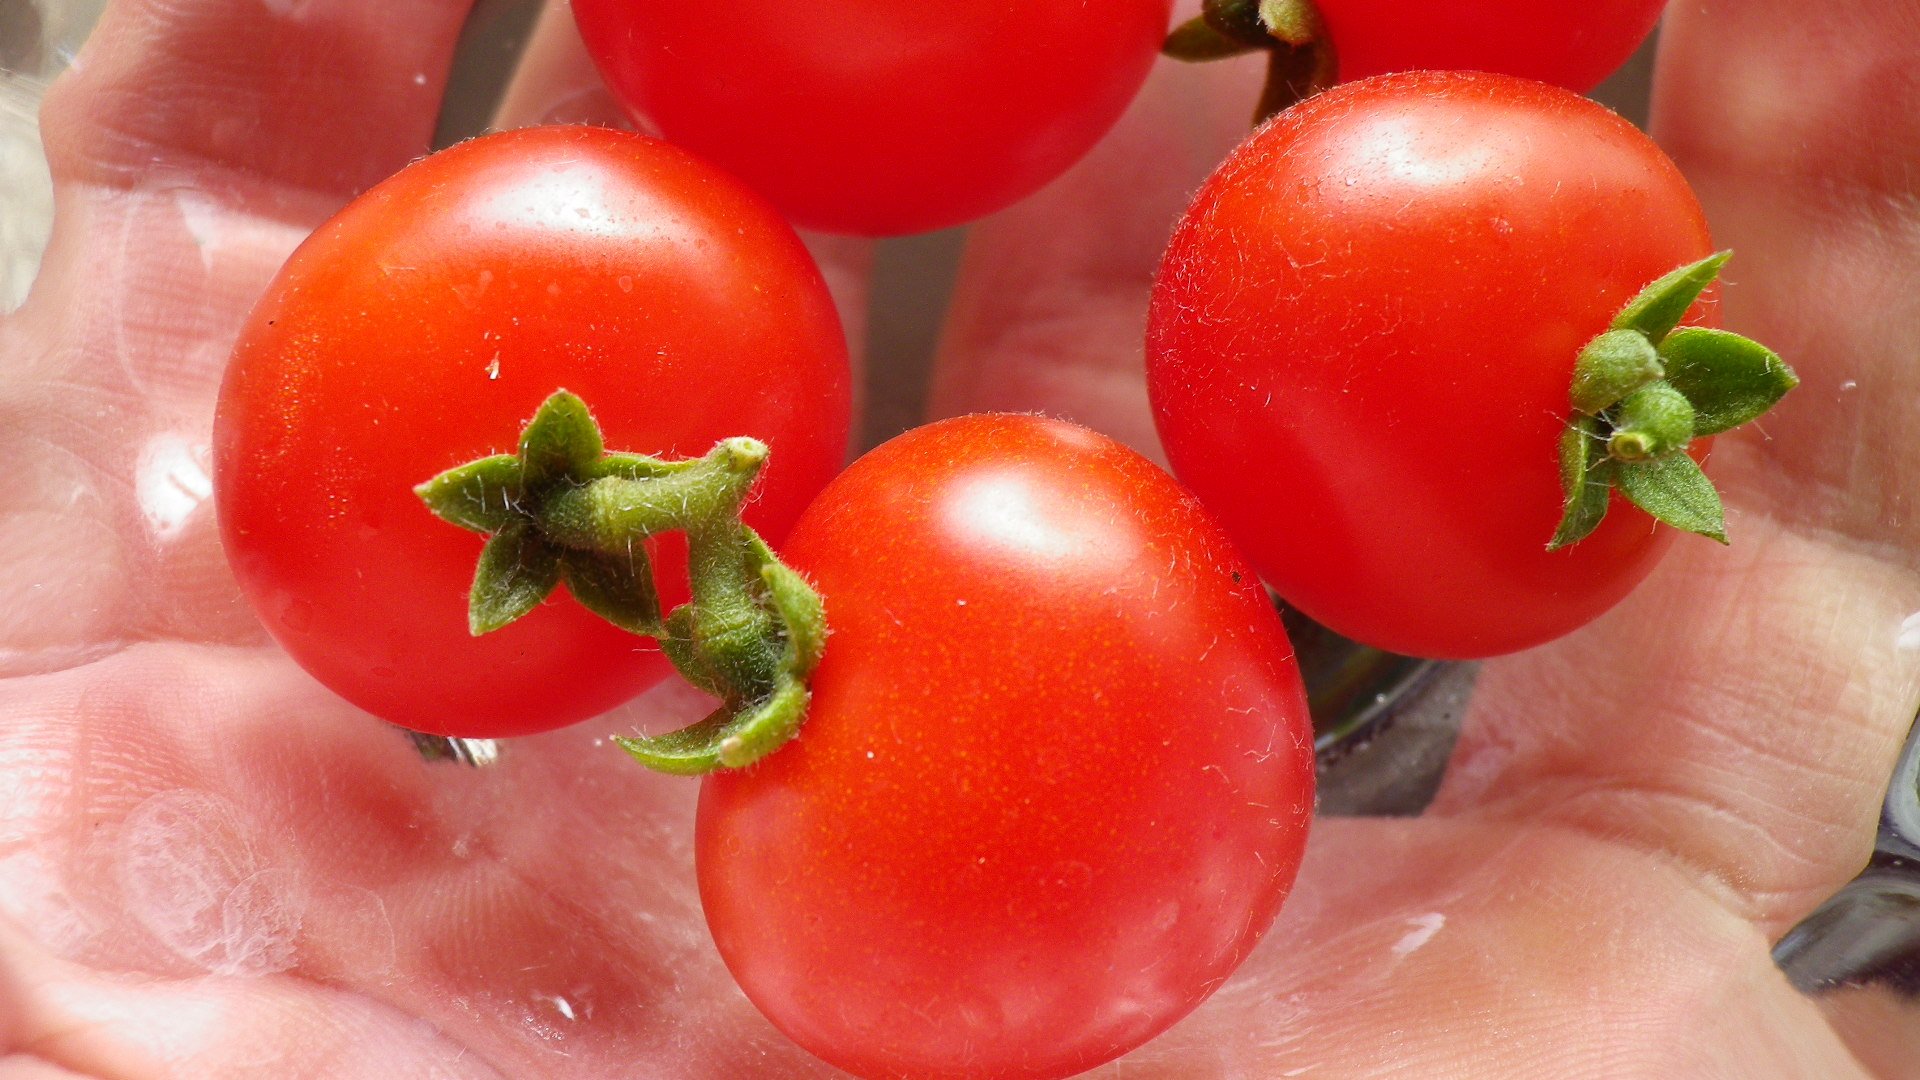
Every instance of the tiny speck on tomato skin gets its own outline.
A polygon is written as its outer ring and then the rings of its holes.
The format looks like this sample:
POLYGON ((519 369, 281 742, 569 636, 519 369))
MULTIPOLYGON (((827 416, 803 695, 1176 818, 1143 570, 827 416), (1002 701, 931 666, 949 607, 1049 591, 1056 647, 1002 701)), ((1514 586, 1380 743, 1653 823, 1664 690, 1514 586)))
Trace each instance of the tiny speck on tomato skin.
POLYGON ((795 528, 782 556, 820 589, 833 630, 800 737, 755 767, 706 779, 697 820, 700 891, 716 944, 750 999, 803 1048, 863 1077, 1063 1077, 1098 1065, 1149 1039, 1195 1007, 1241 962, 1271 922, 1298 869, 1314 795, 1311 737, 1299 675, 1275 612, 1218 526, 1167 474, 1121 445, 1071 424, 1030 416, 969 416, 917 429, 870 453, 828 486, 795 528))

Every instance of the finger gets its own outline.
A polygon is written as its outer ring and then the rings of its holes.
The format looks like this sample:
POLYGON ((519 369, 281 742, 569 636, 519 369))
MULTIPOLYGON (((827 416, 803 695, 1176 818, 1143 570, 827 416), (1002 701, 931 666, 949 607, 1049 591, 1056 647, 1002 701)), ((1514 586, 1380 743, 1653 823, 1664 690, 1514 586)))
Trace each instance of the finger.
MULTIPOLYGON (((548 0, 493 121, 496 129, 552 123, 585 123, 656 133, 644 119, 624 109, 604 87, 581 38, 567 0, 548 0)), ((856 431, 863 401, 865 344, 874 244, 866 239, 804 232, 800 235, 819 266, 835 301, 848 342, 855 392, 854 411, 856 431)))
POLYGON ((1916 1004, 1910 995, 1884 987, 1867 986, 1843 988, 1822 996, 1820 1007, 1853 1054, 1880 1080, 1920 1080, 1920 1023, 1916 1023, 1916 1004))
POLYGON ((402 1076, 428 1076, 450 1080, 494 1080, 502 1074, 468 1049, 415 1018, 355 994, 290 977, 224 976, 134 982, 52 958, 26 935, 0 920, 0 948, 34 985, 33 996, 19 1004, 18 1057, 0 1058, 0 1080, 79 1080, 83 1077, 325 1076, 339 1080, 374 1080, 402 1076), (219 1020, 182 1026, 184 1016, 219 1020))
POLYGON ((240 188, 312 193, 338 203, 423 153, 432 130, 451 53, 468 0, 392 4, 361 0, 212 0, 187 5, 167 0, 119 0, 106 13, 69 73, 48 97, 42 117, 49 158, 57 178, 132 187, 163 171, 209 184, 232 173, 240 188))
POLYGON ((217 0, 185 5, 158 0, 122 0, 111 7, 42 108, 42 130, 57 192, 55 228, 35 291, 53 298, 22 313, 17 332, 44 345, 40 356, 62 376, 113 380, 118 391, 203 398, 239 317, 295 242, 348 199, 425 151, 466 0, 395 5, 369 0, 217 0))
POLYGON ((1715 1, 1673 8, 1665 31, 1655 126, 1699 190, 1721 242, 1737 251, 1724 304, 1727 324, 1780 348, 1805 382, 1757 431, 1722 438, 1713 458, 1729 507, 1731 551, 1687 540, 1637 594, 1594 627, 1557 645, 1488 667, 1438 807, 1567 826, 1677 858, 1744 915, 1777 934, 1863 865, 1887 778, 1920 694, 1920 521, 1907 508, 1920 477, 1920 447, 1909 436, 1920 416, 1920 374, 1904 345, 1920 327, 1920 307, 1909 285, 1920 247, 1908 165, 1920 143, 1920 92, 1905 72, 1920 41, 1920 20, 1902 0, 1869 0, 1808 28, 1817 47, 1778 35, 1788 4, 1715 1))
POLYGON ((510 83, 503 96, 492 126, 498 129, 553 123, 587 123, 654 133, 647 124, 634 122, 606 89, 592 63, 566 0, 549 0, 543 8, 510 83))
POLYGON ((214 391, 236 328, 268 277, 305 233, 350 196, 424 151, 466 0, 395 4, 372 0, 119 0, 44 104, 42 128, 56 184, 56 226, 26 306, 0 324, 0 450, 21 478, 0 497, 0 529, 18 570, 0 585, 0 670, 68 663, 120 640, 180 634, 219 640, 251 640, 258 632, 238 600, 214 540, 205 462, 214 391))
POLYGON ((1864 1080, 1864 1075, 1820 1018, 1816 1004, 1795 991, 1769 958, 1764 939, 1681 873, 1607 841, 1552 829, 1516 829, 1493 823, 1430 819, 1321 819, 1296 886, 1274 928, 1244 966, 1202 1007, 1168 1033, 1115 1064, 1111 1077, 1419 1077, 1423 1080, 1483 1080, 1488 1077, 1717 1077, 1864 1080))
POLYGON ((1089 156, 1038 194, 972 227, 938 355, 929 409, 934 417, 979 411, 1041 411, 1081 421, 1160 459, 1146 400, 1143 351, 1147 307, 1154 271, 1175 221, 1202 180, 1248 131, 1264 68, 1257 57, 1195 66, 1162 59, 1126 116, 1089 156))
POLYGON ((393 5, 370 0, 217 0, 185 5, 158 0, 122 0, 110 7, 70 69, 51 90, 42 109, 42 131, 57 192, 55 228, 35 291, 56 299, 23 312, 21 333, 65 344, 50 365, 96 362, 134 393, 160 391, 183 379, 196 394, 263 279, 308 230, 358 192, 425 152, 466 0, 393 5))

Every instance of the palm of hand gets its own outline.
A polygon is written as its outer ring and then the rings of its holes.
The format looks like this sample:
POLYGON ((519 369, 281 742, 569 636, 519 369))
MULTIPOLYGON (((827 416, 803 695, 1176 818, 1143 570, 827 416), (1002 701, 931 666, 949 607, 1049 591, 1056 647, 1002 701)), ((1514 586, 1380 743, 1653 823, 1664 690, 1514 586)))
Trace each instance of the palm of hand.
MULTIPOLYGON (((61 225, 33 299, 0 327, 4 437, 17 468, 0 510, 13 555, 4 626, 0 807, 1 1011, 22 1076, 40 1059, 80 1073, 132 1076, 799 1075, 828 1072, 774 1033, 735 990, 705 937, 691 880, 691 784, 634 769, 603 737, 691 718, 700 703, 665 689, 593 724, 515 743, 500 768, 475 772, 423 765, 395 735, 317 688, 264 639, 226 577, 200 472, 219 368, 238 322, 279 260, 320 217, 421 149, 461 5, 342 3, 285 17, 221 0, 183 17, 156 0, 118 7, 44 121, 60 186, 61 225)), ((1767 944, 1858 867, 1920 672, 1898 629, 1920 601, 1908 500, 1920 470, 1910 431, 1920 380, 1895 344, 1920 318, 1897 270, 1915 251, 1904 161, 1920 139, 1913 83, 1896 76, 1920 25, 1897 0, 1871 0, 1821 26, 1822 49, 1775 42, 1784 4, 1716 0, 1670 19, 1662 132, 1740 256, 1728 322, 1778 346, 1807 380, 1793 407, 1715 454, 1738 534, 1731 552, 1685 542, 1646 590, 1589 632, 1488 668, 1440 802, 1419 821, 1323 821, 1294 899, 1255 958, 1197 1014, 1125 1061, 1128 1075, 1855 1075, 1863 1070, 1816 1006, 1795 994, 1768 961, 1767 944), (1759 65, 1792 95, 1770 97, 1742 81, 1759 65)), ((949 331, 939 394, 945 407, 1049 407, 1136 432, 1139 275, 1184 188, 1229 139, 1245 84, 1165 72, 1109 147, 1035 202, 979 227, 949 331), (1153 225, 1133 233, 1071 218, 1094 197, 1153 225), (1115 181, 1115 160, 1170 162, 1115 181), (1161 147, 1187 122, 1201 146, 1161 147)))

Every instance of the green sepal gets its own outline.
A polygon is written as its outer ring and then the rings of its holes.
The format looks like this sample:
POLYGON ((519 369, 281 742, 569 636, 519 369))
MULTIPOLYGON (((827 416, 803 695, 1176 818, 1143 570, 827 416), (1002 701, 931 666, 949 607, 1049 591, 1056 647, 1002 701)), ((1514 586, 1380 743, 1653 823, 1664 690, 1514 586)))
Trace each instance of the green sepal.
POLYGON ((661 736, 616 737, 615 742, 638 762, 658 771, 681 775, 702 775, 723 768, 740 768, 757 762, 792 739, 804 719, 811 695, 804 684, 787 678, 764 700, 736 713, 723 706, 698 723, 661 736))
POLYGON ((1256 126, 1292 105, 1333 85, 1336 77, 1335 59, 1316 6, 1309 0, 1204 0, 1201 14, 1179 25, 1163 40, 1162 53, 1185 62, 1201 62, 1231 57, 1262 49, 1268 52, 1266 80, 1253 117, 1256 126))
POLYGON ((742 716, 717 746, 719 764, 729 768, 741 768, 757 762, 792 739, 804 720, 811 696, 806 684, 794 679, 783 679, 770 697, 742 716))
POLYGON ((1800 383, 1796 375, 1772 350, 1748 338, 1722 330, 1690 327, 1677 329, 1662 342, 1659 350, 1668 373, 1668 381, 1691 402, 1696 411, 1695 432, 1700 436, 1716 434, 1748 422, 1765 413, 1800 383))
POLYGON ((412 489, 437 517, 466 530, 488 535, 498 533, 520 518, 516 507, 522 496, 522 469, 518 457, 511 455, 492 455, 443 472, 412 489))
POLYGON ((1264 47, 1261 43, 1252 43, 1222 32, 1204 16, 1197 16, 1173 28, 1164 40, 1161 49, 1163 55, 1182 62, 1196 63, 1228 58, 1259 50, 1264 47))
POLYGON ((1163 42, 1162 53, 1172 58, 1189 62, 1198 62, 1226 58, 1273 46, 1275 42, 1260 20, 1260 0, 1204 0, 1200 14, 1175 28, 1163 42))
POLYGON ((1626 397, 1607 417, 1613 429, 1607 440, 1608 455, 1618 461, 1635 463, 1684 449, 1694 436, 1696 411, 1686 396, 1662 379, 1642 387, 1626 397))
POLYGON ((697 776, 715 771, 720 767, 719 744, 725 737, 732 713, 723 706, 695 724, 658 736, 616 736, 613 741, 638 762, 653 770, 676 775, 697 776))
MULTIPOLYGON (((1607 478, 1627 499, 1663 523, 1726 543, 1724 510, 1715 487, 1684 449, 1694 438, 1720 433, 1759 417, 1799 383, 1797 377, 1774 352, 1737 334, 1678 325, 1732 255, 1723 251, 1665 275, 1639 292, 1614 318, 1611 329, 1588 344, 1579 357, 1570 397, 1575 425, 1606 446, 1611 475, 1599 463, 1575 461, 1575 453, 1593 455, 1592 441, 1561 439, 1562 489, 1577 464, 1583 476, 1607 478)), ((1563 547, 1590 533, 1605 508, 1579 502, 1568 489, 1559 528, 1548 548, 1563 547)))
POLYGON ((760 568, 761 577, 767 588, 770 600, 782 623, 787 636, 787 645, 783 665, 788 674, 802 678, 811 673, 824 653, 826 638, 826 624, 823 605, 819 594, 796 572, 779 562, 768 562, 760 568))
POLYGON ((566 550, 561 559, 563 577, 570 592, 583 606, 614 625, 637 635, 658 637, 662 632, 660 604, 645 544, 636 543, 624 554, 614 554, 580 550, 566 550))
POLYGON ((698 773, 750 764, 794 737, 811 696, 803 680, 819 662, 827 634, 821 600, 800 575, 784 567, 764 541, 740 520, 740 510, 770 450, 747 435, 724 439, 700 459, 669 461, 638 454, 606 453, 600 431, 584 401, 560 390, 547 399, 521 432, 518 456, 496 455, 438 475, 415 489, 436 513, 463 527, 493 533, 481 552, 469 598, 469 628, 476 636, 499 629, 533 611, 563 580, 580 604, 622 629, 654 638, 689 681, 724 702, 716 714, 688 729, 657 738, 620 740, 633 757, 665 772, 698 773), (656 532, 685 532, 692 599, 663 620, 646 543, 656 532))
POLYGON ((541 538, 530 523, 514 522, 492 537, 482 550, 469 598, 469 628, 472 635, 479 636, 504 627, 532 611, 550 594, 561 578, 559 552, 541 538))
POLYGON ((1663 377, 1665 373, 1657 349, 1644 333, 1632 329, 1613 329, 1598 335, 1584 347, 1577 358, 1570 398, 1575 412, 1588 415, 1596 415, 1612 407, 1637 390, 1663 377))
POLYGON ((687 471, 698 464, 700 459, 665 460, 645 455, 621 452, 608 452, 584 469, 581 475, 583 479, 618 478, 639 480, 652 479, 687 471))
POLYGON ((663 651, 675 668, 687 681, 703 691, 720 698, 727 695, 718 675, 694 646, 693 637, 693 609, 691 604, 682 604, 674 609, 667 618, 663 633, 658 639, 663 651))
POLYGON ((750 567, 756 568, 767 593, 768 600, 780 622, 787 639, 782 668, 788 675, 803 678, 812 672, 824 651, 827 630, 823 602, 819 594, 800 574, 784 564, 756 532, 746 529, 750 567))
POLYGON ((1563 493, 1563 516, 1546 550, 1555 551, 1585 539, 1602 523, 1608 510, 1613 476, 1613 464, 1609 459, 1593 452, 1600 440, 1600 423, 1595 417, 1581 416, 1562 433, 1560 445, 1560 476, 1563 493))
POLYGON ((1627 303, 1612 322, 1612 329, 1638 330, 1657 346, 1677 326, 1704 290, 1716 280, 1721 269, 1731 256, 1731 251, 1722 251, 1697 262, 1679 268, 1654 281, 1627 303))
POLYGON ((1260 23, 1273 38, 1292 46, 1302 48, 1325 41, 1324 29, 1317 7, 1308 0, 1259 0, 1257 7, 1260 23))
POLYGON ((1253 118, 1254 124, 1258 126, 1295 104, 1334 85, 1335 73, 1331 50, 1317 43, 1296 47, 1278 42, 1269 54, 1267 73, 1253 118))
POLYGON ((1261 0, 1203 0, 1199 18, 1223 36, 1256 47, 1268 47, 1274 40, 1261 20, 1261 0))
POLYGON ((519 446, 523 472, 522 482, 530 490, 562 478, 584 479, 605 451, 601 433, 585 403, 576 395, 561 389, 547 398, 523 430, 519 446))
POLYGON ((1718 492, 1695 461, 1685 453, 1675 453, 1649 461, 1619 464, 1616 470, 1617 484, 1623 495, 1635 505, 1663 523, 1726 544, 1724 512, 1718 492))

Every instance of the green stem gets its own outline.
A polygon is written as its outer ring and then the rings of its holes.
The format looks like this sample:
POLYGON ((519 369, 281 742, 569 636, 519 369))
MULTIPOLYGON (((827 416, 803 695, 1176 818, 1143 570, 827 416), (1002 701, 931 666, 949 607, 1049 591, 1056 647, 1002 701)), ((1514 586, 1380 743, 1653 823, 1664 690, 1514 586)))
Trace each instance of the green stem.
POLYGON ((752 764, 790 739, 803 719, 811 696, 806 680, 819 660, 827 636, 821 599, 799 574, 784 566, 739 514, 768 455, 766 444, 750 438, 728 438, 697 460, 676 462, 604 450, 599 429, 583 401, 562 390, 549 398, 522 432, 519 455, 494 455, 448 471, 415 488, 432 511, 449 522, 490 537, 475 577, 469 619, 475 633, 489 632, 528 615, 563 581, 581 604, 625 630, 658 638, 667 657, 690 682, 723 700, 717 712, 694 726, 656 738, 621 739, 619 744, 648 767, 681 774, 752 764), (662 619, 646 547, 650 538, 672 530, 686 533, 691 600, 662 619))
POLYGON ((766 460, 767 448, 757 440, 740 438, 724 440, 689 469, 643 480, 613 476, 594 479, 581 486, 563 485, 547 497, 536 518, 547 540, 566 548, 613 554, 627 551, 633 542, 667 531, 690 529, 703 522, 737 516, 739 506, 766 460))
POLYGON ((1334 50, 1312 0, 1204 0, 1201 14, 1174 28, 1161 47, 1168 57, 1188 62, 1205 62, 1262 50, 1268 51, 1268 75, 1253 119, 1257 126, 1286 108, 1335 84, 1337 73, 1334 50))
POLYGON ((691 606, 690 631, 692 647, 730 700, 744 702, 766 697, 774 686, 784 643, 771 610, 762 599, 765 591, 757 571, 749 569, 750 547, 746 528, 735 519, 702 524, 688 530, 690 580, 696 602, 691 606))
POLYGON ((1600 526, 1615 491, 1661 523, 1726 543, 1723 508, 1717 490, 1686 451, 1695 438, 1729 430, 1763 415, 1799 384, 1791 369, 1766 346, 1729 332, 1679 325, 1718 275, 1732 253, 1720 252, 1679 268, 1648 284, 1618 312, 1609 329, 1590 340, 1576 357, 1567 428, 1560 439, 1560 470, 1564 502, 1562 517, 1546 548, 1551 552, 1580 542, 1600 526))
POLYGON ((1206 24, 1222 35, 1252 46, 1267 47, 1271 46, 1272 38, 1261 18, 1261 0, 1203 0, 1201 17, 1206 24))

